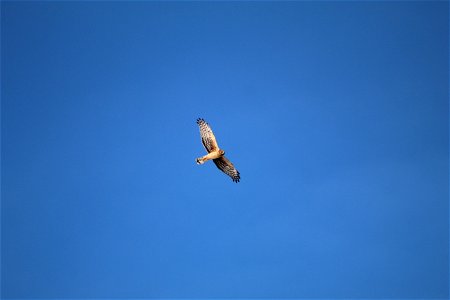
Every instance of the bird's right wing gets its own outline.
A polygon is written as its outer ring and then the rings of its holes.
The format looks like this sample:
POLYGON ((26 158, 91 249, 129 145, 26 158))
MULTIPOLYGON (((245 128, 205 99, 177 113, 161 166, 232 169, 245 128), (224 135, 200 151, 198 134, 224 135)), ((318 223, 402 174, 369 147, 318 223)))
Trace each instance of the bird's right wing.
POLYGON ((240 181, 240 174, 239 172, 229 160, 224 156, 221 157, 213 160, 213 161, 218 168, 226 174, 231 177, 232 181, 236 183, 240 181))

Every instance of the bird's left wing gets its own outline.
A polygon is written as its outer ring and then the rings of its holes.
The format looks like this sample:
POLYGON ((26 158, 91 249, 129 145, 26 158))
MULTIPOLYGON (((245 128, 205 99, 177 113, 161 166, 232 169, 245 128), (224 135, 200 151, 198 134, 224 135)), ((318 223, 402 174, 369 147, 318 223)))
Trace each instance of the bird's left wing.
POLYGON ((224 156, 221 157, 213 160, 213 161, 218 168, 226 174, 231 177, 232 181, 236 183, 240 181, 240 174, 239 172, 229 160, 224 156))
POLYGON ((215 137, 209 125, 204 119, 200 118, 196 120, 199 127, 202 143, 207 151, 209 153, 216 150, 220 150, 215 137))

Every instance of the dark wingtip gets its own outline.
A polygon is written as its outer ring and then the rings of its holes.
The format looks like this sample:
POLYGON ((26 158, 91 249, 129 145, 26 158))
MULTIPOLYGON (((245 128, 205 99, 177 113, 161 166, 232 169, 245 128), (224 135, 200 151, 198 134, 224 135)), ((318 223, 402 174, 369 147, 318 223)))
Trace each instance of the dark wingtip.
POLYGON ((237 184, 240 180, 240 174, 238 170, 236 175, 236 177, 235 175, 232 179, 234 183, 235 181, 237 184))
POLYGON ((197 118, 197 124, 201 123, 199 122, 204 122, 204 119, 202 118, 197 118))

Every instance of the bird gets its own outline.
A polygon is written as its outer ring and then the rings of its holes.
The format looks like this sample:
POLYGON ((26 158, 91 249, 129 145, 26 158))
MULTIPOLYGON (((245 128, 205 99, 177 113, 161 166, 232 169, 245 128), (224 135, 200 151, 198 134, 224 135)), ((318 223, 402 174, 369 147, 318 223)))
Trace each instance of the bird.
POLYGON ((200 134, 202 143, 208 154, 202 157, 196 159, 196 163, 200 165, 211 159, 217 167, 219 169, 227 175, 231 177, 232 181, 238 183, 240 180, 240 173, 228 159, 224 156, 225 152, 224 150, 219 148, 215 137, 211 128, 207 122, 202 118, 198 118, 197 121, 200 130, 200 134))

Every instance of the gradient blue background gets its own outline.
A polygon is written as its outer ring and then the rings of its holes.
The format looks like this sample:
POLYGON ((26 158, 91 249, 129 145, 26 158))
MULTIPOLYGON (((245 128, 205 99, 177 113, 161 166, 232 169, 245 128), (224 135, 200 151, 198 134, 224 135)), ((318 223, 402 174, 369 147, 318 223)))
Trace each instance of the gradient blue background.
POLYGON ((3 298, 210 297, 445 298, 449 296, 448 113, 448 2, 372 2, 1 2, 1 22, 2 246, 2 294, 3 298), (198 167, 194 159, 204 154, 195 120, 201 116, 211 124, 221 146, 242 174, 242 181, 236 185, 210 163, 198 167))

